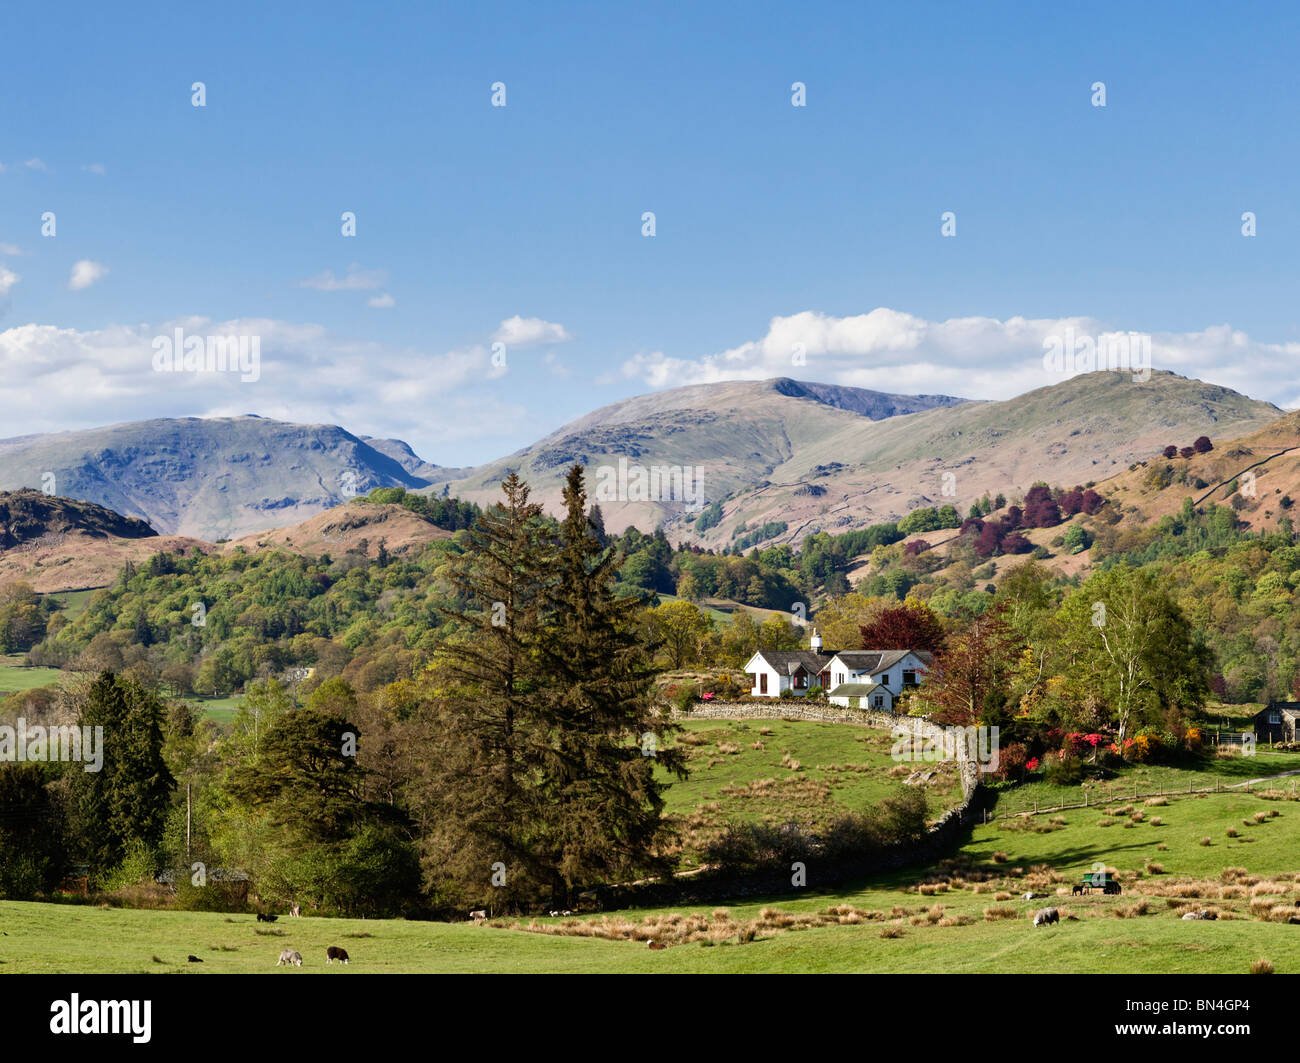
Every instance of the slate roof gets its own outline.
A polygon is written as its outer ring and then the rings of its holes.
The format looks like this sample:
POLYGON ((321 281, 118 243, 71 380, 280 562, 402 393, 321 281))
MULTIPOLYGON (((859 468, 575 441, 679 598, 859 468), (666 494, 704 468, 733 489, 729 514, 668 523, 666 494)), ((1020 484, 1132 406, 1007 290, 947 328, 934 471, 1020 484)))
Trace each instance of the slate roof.
POLYGON ((858 651, 842 651, 835 655, 852 670, 875 674, 886 670, 901 661, 912 651, 908 650, 860 650, 858 651))
POLYGON ((882 684, 874 683, 843 683, 828 691, 827 697, 854 697, 867 696, 876 690, 885 689, 882 684))
POLYGON ((773 669, 784 674, 792 674, 800 667, 813 674, 819 673, 830 661, 833 654, 819 654, 809 650, 795 650, 781 651, 761 650, 756 653, 773 669))
POLYGON ((800 666, 812 674, 820 673, 837 657, 853 670, 876 674, 886 670, 904 659, 910 653, 914 653, 929 668, 933 662, 933 655, 925 651, 903 650, 858 650, 814 652, 810 650, 760 650, 755 653, 777 672, 788 675, 793 674, 800 666))

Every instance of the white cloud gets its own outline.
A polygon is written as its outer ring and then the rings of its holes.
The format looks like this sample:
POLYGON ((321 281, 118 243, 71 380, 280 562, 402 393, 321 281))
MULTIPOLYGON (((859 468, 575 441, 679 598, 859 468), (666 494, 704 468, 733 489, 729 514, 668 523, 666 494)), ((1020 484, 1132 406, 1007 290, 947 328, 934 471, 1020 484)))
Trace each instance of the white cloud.
POLYGON ((368 300, 367 305, 373 308, 390 308, 396 305, 396 300, 390 293, 384 293, 380 295, 372 297, 368 300))
POLYGON ((13 288, 20 280, 20 276, 14 273, 3 266, 0 266, 0 298, 7 297, 13 288))
POLYGON ((546 321, 539 318, 526 318, 516 315, 502 321, 496 332, 492 336, 492 341, 505 343, 509 347, 519 349, 545 344, 553 344, 568 341, 573 337, 561 324, 546 321))
POLYGON ((91 286, 101 279, 109 272, 107 268, 101 264, 90 260, 83 259, 78 261, 73 265, 68 282, 68 289, 74 291, 82 290, 91 286))
POLYGON ((48 166, 39 158, 35 157, 24 161, 23 165, 30 169, 41 172, 48 172, 48 166))
POLYGON ((102 176, 106 174, 106 167, 101 163, 96 162, 80 167, 84 171, 95 175, 102 176))
POLYGON ((22 256, 24 253, 18 245, 2 242, 0 242, 0 255, 17 256, 22 256))
MULTIPOLYGON (((1003 399, 1074 376, 1044 366, 1045 342, 1068 334, 1096 339, 1118 332, 1116 326, 1085 317, 1049 319, 967 317, 932 322, 888 307, 842 318, 811 311, 772 318, 765 336, 699 359, 672 357, 660 352, 640 353, 622 363, 622 374, 657 389, 689 384, 780 376, 861 387, 902 394, 943 393, 972 398, 1003 399)), ((1281 404, 1293 404, 1300 393, 1300 343, 1269 343, 1253 339, 1226 324, 1186 333, 1158 332, 1150 334, 1151 367, 1205 380, 1281 404)))
POLYGON ((541 360, 543 364, 551 375, 562 379, 570 377, 573 371, 568 365, 560 362, 554 351, 547 351, 541 360))
POLYGON ((459 461, 464 452, 457 440, 508 437, 512 450, 528 412, 502 403, 495 390, 477 388, 505 372, 493 366, 487 342, 439 352, 346 338, 317 325, 270 319, 242 319, 220 322, 194 317, 149 324, 119 325, 87 331, 31 323, 0 331, 0 407, 8 411, 1 436, 72 429, 156 417, 231 416, 252 412, 293 422, 338 424, 360 434, 403 438, 431 460, 459 461), (257 337, 260 356, 258 380, 242 382, 238 372, 154 372, 154 339, 172 336, 177 327, 187 336, 257 337), (448 415, 428 416, 432 403, 448 415))
POLYGON ((323 291, 356 291, 379 289, 387 279, 387 272, 380 270, 362 271, 357 263, 353 263, 348 268, 344 277, 336 277, 332 270, 326 270, 312 278, 299 282, 297 286, 323 291))

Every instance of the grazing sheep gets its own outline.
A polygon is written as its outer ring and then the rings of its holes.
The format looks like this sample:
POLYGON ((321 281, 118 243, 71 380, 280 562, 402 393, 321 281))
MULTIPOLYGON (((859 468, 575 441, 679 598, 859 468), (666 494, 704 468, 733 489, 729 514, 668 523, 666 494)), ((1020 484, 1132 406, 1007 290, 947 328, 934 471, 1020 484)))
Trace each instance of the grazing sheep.
POLYGON ((291 906, 288 914, 292 917, 300 917, 301 913, 300 906, 296 904, 291 906))
POLYGON ((284 964, 302 967, 303 963, 303 959, 300 953, 294 950, 288 949, 284 949, 281 953, 276 965, 277 966, 284 964))
POLYGON ((327 965, 331 964, 336 959, 346 966, 349 962, 349 956, 346 950, 340 947, 331 946, 327 948, 327 965))
POLYGON ((651 939, 648 943, 648 947, 652 950, 662 950, 668 947, 664 944, 651 939))
POLYGON ((1043 909, 1036 913, 1033 919, 1033 925, 1036 927, 1043 926, 1055 923, 1059 923, 1059 913, 1058 909, 1053 907, 1043 909))
POLYGON ((191 954, 187 958, 187 962, 194 963, 200 963, 205 962, 200 958, 191 954))
POLYGON ((571 917, 574 913, 569 910, 551 910, 548 915, 553 918, 564 917, 571 917))
POLYGON ((277 921, 278 917, 277 915, 271 914, 258 913, 256 918, 258 922, 268 922, 268 923, 277 921))
POLYGON ((487 911, 481 909, 479 910, 474 910, 469 912, 469 918, 474 921, 482 921, 487 919, 487 911))

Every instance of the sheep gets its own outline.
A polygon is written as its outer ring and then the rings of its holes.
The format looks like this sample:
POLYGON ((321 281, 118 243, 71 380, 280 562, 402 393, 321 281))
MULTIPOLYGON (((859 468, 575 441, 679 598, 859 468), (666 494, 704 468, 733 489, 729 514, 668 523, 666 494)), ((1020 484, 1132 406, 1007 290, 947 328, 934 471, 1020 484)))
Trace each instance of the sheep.
POLYGON ((340 947, 331 946, 327 948, 327 965, 331 964, 335 959, 339 960, 342 964, 347 965, 349 962, 349 956, 346 950, 340 947))
POLYGON ((303 963, 303 959, 300 953, 294 950, 288 949, 284 949, 281 953, 276 965, 279 966, 283 964, 302 967, 303 963))
POLYGON ((267 922, 269 923, 277 921, 278 916, 273 914, 258 913, 256 917, 258 922, 267 922))
POLYGON ((192 954, 187 956, 187 962, 194 963, 200 963, 205 962, 200 958, 192 954))
POLYGON ((1043 909, 1037 912, 1033 918, 1033 925, 1036 927, 1048 925, 1054 923, 1059 923, 1059 912, 1057 908, 1053 907, 1043 909))
POLYGON ((482 909, 470 911, 469 916, 471 920, 476 922, 486 920, 487 916, 487 911, 482 909))

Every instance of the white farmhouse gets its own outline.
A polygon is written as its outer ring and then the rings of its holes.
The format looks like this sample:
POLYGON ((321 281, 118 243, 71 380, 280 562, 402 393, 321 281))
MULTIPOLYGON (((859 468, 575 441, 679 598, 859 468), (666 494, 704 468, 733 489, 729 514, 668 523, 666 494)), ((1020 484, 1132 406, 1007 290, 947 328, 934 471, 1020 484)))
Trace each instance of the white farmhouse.
POLYGON ((825 670, 828 700, 835 705, 892 712, 898 695, 918 687, 924 674, 933 663, 933 657, 929 652, 902 649, 841 651, 833 655, 825 670))
POLYGON ((896 698, 905 691, 916 687, 933 662, 931 653, 906 649, 823 651, 820 636, 814 631, 809 650, 757 651, 743 667, 752 679, 750 694, 761 697, 779 697, 787 690, 797 697, 819 688, 826 690, 829 702, 840 706, 893 711, 896 698))

